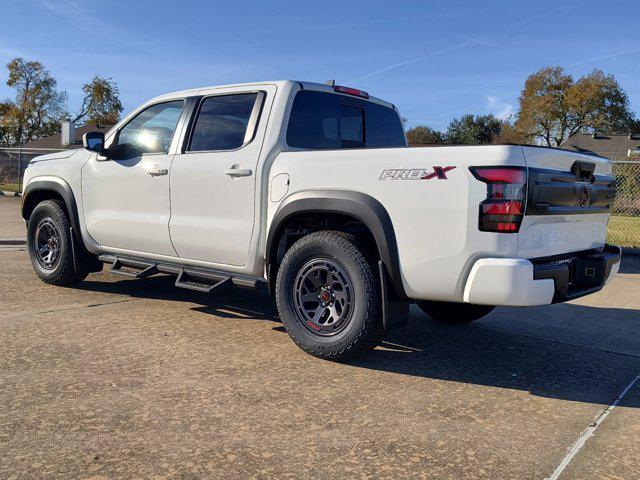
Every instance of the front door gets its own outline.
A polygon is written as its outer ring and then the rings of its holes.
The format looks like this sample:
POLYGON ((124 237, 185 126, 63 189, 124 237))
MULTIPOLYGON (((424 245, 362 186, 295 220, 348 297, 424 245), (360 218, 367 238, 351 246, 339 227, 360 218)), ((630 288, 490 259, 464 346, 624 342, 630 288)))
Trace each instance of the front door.
POLYGON ((233 266, 246 265, 253 232, 256 177, 256 167, 260 152, 268 112, 266 91, 272 87, 266 86, 257 91, 240 91, 203 97, 200 101, 191 131, 187 135, 184 153, 177 154, 173 162, 171 173, 171 216, 170 225, 171 239, 180 258, 233 266))
POLYGON ((106 158, 95 155, 82 169, 82 194, 86 228, 95 241, 107 250, 114 249, 143 253, 176 256, 170 238, 168 229, 170 213, 169 182, 172 158, 171 146, 184 103, 182 99, 152 105, 143 110, 123 126, 112 139, 106 158))

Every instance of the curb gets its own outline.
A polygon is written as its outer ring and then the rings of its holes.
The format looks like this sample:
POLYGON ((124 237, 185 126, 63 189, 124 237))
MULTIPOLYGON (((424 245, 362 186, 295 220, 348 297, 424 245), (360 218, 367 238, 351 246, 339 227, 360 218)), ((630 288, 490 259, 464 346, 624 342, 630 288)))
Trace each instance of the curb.
POLYGON ((22 237, 15 237, 13 238, 0 238, 0 246, 22 246, 26 245, 26 238, 22 237))
POLYGON ((20 197, 22 196, 21 192, 2 191, 0 191, 0 196, 20 197))

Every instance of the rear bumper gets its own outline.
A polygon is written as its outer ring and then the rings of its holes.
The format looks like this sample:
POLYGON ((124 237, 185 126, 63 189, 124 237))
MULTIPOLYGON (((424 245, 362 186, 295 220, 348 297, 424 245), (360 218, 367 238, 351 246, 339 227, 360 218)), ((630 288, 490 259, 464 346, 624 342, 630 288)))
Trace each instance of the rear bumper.
POLYGON ((542 260, 534 260, 534 280, 553 279, 555 286, 553 304, 577 298, 598 291, 618 273, 621 257, 621 248, 606 244, 602 252, 570 255, 552 259, 542 260))
POLYGON ((525 306, 540 305, 562 302, 580 297, 600 290, 618 272, 621 256, 621 249, 607 244, 602 252, 573 253, 549 258, 527 260, 521 259, 487 258, 479 260, 473 265, 464 290, 464 301, 469 303, 491 305, 525 306))

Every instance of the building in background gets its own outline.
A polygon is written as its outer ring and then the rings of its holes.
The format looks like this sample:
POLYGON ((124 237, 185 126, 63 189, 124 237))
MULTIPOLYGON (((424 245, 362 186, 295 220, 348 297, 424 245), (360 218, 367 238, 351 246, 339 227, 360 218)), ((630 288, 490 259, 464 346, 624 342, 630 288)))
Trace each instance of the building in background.
POLYGON ((571 137, 564 143, 563 148, 574 150, 579 152, 596 154, 617 161, 636 161, 640 162, 640 134, 607 134, 595 133, 593 134, 578 134, 571 137))
POLYGON ((56 152, 66 149, 75 149, 82 148, 82 138, 85 133, 93 131, 99 131, 105 133, 112 128, 112 125, 86 125, 76 128, 72 121, 63 121, 60 133, 41 138, 16 147, 0 147, 0 192, 19 192, 23 189, 21 183, 24 170, 32 158, 38 156, 56 152))
POLYGON ((55 134, 25 143, 18 148, 25 150, 31 150, 35 149, 39 150, 43 149, 58 150, 67 148, 72 149, 82 148, 82 138, 85 133, 96 131, 105 133, 111 129, 113 125, 84 125, 76 128, 72 121, 63 121, 60 133, 55 134))

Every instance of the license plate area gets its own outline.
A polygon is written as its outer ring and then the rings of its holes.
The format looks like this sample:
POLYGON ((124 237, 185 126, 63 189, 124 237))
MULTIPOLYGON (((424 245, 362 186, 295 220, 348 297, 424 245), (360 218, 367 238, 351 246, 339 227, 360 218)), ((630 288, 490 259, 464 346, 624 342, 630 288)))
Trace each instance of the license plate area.
POLYGON ((602 252, 589 252, 572 254, 561 257, 531 260, 534 265, 534 279, 553 279, 555 284, 554 303, 570 300, 600 290, 609 274, 612 266, 620 260, 620 248, 607 245, 602 252))

